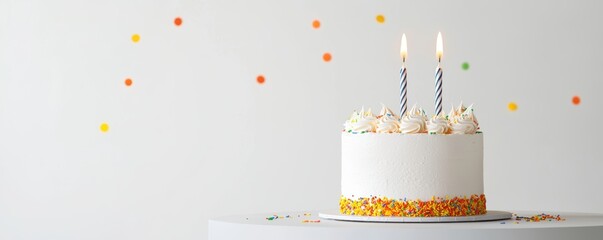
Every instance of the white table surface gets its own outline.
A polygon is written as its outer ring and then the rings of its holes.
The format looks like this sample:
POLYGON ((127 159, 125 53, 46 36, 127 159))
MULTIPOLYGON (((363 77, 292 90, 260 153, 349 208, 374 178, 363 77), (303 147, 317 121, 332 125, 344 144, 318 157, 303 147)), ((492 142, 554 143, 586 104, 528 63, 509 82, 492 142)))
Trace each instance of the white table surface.
POLYGON ((521 216, 530 217, 537 214, 543 213, 551 215, 560 215, 566 221, 553 221, 530 222, 512 219, 508 220, 481 222, 449 223, 385 223, 351 222, 321 219, 318 215, 319 211, 310 211, 306 212, 286 212, 219 217, 209 220, 209 240, 244 239, 344 239, 348 240, 361 239, 484 239, 492 240, 505 239, 524 240, 522 239, 564 240, 603 239, 603 214, 551 212, 521 211, 508 211, 521 216), (273 217, 273 220, 266 219, 273 217))

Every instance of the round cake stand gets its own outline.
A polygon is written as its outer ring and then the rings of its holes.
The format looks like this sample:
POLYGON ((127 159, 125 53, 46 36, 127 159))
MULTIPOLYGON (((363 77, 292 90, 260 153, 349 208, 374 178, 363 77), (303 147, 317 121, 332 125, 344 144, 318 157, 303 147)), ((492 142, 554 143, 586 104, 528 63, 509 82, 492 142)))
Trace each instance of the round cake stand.
MULTIPOLYGON (((297 212, 244 215, 214 218, 209 221, 209 240, 260 239, 310 239, 314 240, 329 239, 361 240, 370 239, 439 239, 456 240, 477 239, 500 240, 506 239, 521 240, 534 239, 557 240, 598 240, 603 239, 603 214, 571 213, 543 212, 550 215, 560 215, 565 221, 551 221, 531 222, 513 219, 478 222, 432 223, 385 223, 342 221, 323 219, 319 218, 318 210, 307 212, 297 212)), ((533 216, 542 212, 511 211, 519 216, 533 216)))
POLYGON ((474 222, 487 221, 511 219, 513 213, 501 211, 487 211, 487 213, 482 215, 451 217, 387 217, 365 216, 348 215, 342 214, 337 210, 330 210, 328 211, 323 211, 319 213, 319 217, 325 219, 346 221, 365 222, 378 222, 401 223, 435 223, 458 222, 474 222))

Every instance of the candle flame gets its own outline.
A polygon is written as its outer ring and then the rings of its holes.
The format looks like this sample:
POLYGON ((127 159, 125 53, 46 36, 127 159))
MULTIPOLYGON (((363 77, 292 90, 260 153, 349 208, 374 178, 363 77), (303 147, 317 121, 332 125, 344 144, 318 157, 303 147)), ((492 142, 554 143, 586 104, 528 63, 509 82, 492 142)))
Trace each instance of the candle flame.
POLYGON ((402 59, 404 63, 407 57, 407 40, 405 34, 403 34, 401 41, 401 45, 400 54, 402 58, 402 59))
POLYGON ((441 59, 443 55, 443 44, 442 39, 441 32, 439 32, 437 37, 436 52, 436 56, 439 62, 441 59))

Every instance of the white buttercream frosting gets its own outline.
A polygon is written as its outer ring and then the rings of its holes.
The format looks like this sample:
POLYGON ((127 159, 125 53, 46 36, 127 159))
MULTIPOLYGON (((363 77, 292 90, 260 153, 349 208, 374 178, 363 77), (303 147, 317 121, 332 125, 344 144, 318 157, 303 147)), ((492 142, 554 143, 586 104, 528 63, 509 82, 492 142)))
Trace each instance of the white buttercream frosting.
POLYGON ((352 131, 352 121, 356 119, 360 118, 358 112, 356 111, 354 111, 348 120, 345 121, 344 126, 344 131, 348 132, 352 131))
POLYGON ((363 107, 360 112, 354 111, 350 119, 345 122, 344 127, 346 132, 360 133, 371 132, 375 132, 377 125, 377 119, 373 114, 370 109, 365 112, 363 107))
POLYGON ((443 113, 440 113, 440 115, 433 116, 427 123, 427 127, 428 133, 433 134, 446 134, 450 133, 450 123, 447 118, 443 113))
POLYGON ((473 112, 473 105, 466 107, 462 103, 457 107, 452 106, 448 115, 441 113, 438 115, 428 118, 423 109, 415 105, 401 117, 397 116, 392 110, 383 105, 378 116, 375 116, 370 109, 365 112, 364 107, 359 111, 354 111, 350 117, 344 124, 344 131, 352 133, 391 133, 414 134, 428 133, 433 134, 474 134, 479 131, 479 124, 473 112))
POLYGON ((467 196, 483 194, 483 134, 466 134, 460 135, 452 134, 440 135, 418 134, 384 134, 372 133, 355 135, 347 133, 342 133, 342 166, 341 185, 342 195, 348 198, 355 199, 359 197, 385 196, 391 199, 431 200, 433 196, 467 196))
POLYGON ((461 102, 457 108, 455 110, 454 106, 451 106, 451 109, 448 116, 449 119, 452 119, 456 117, 461 115, 466 109, 462 102, 461 102))
POLYGON ((378 133, 399 133, 400 131, 399 127, 400 129, 399 119, 390 109, 384 106, 383 105, 379 116, 378 117, 378 121, 376 131, 378 133))
POLYGON ((452 131, 453 134, 475 134, 479 128, 479 126, 476 118, 474 115, 472 106, 468 107, 463 112, 450 118, 452 131))
POLYGON ((415 104, 402 118, 400 124, 400 132, 406 134, 426 133, 426 125, 427 117, 424 112, 421 108, 417 108, 415 104))

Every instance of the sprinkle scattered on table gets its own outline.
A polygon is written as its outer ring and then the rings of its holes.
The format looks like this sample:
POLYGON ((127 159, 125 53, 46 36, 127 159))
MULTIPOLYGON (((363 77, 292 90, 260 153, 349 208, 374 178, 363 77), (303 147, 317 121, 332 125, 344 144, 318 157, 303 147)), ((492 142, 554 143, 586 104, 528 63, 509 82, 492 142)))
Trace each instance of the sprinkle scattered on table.
POLYGON ((515 215, 515 219, 519 221, 532 222, 540 222, 549 221, 547 222, 556 221, 565 221, 565 218, 563 218, 559 215, 551 215, 543 213, 535 215, 529 217, 525 216, 519 216, 515 215))
MULTIPOLYGON (((266 220, 271 221, 279 219, 281 219, 294 218, 290 215, 281 216, 277 215, 273 215, 265 218, 266 220)), ((311 216, 311 213, 303 213, 304 218, 305 217, 311 216)), ((302 216, 300 213, 299 215, 298 213, 297 218, 301 218, 302 216)), ((313 220, 307 220, 310 221, 315 221, 313 220)), ((305 219, 304 221, 306 221, 305 219)))

